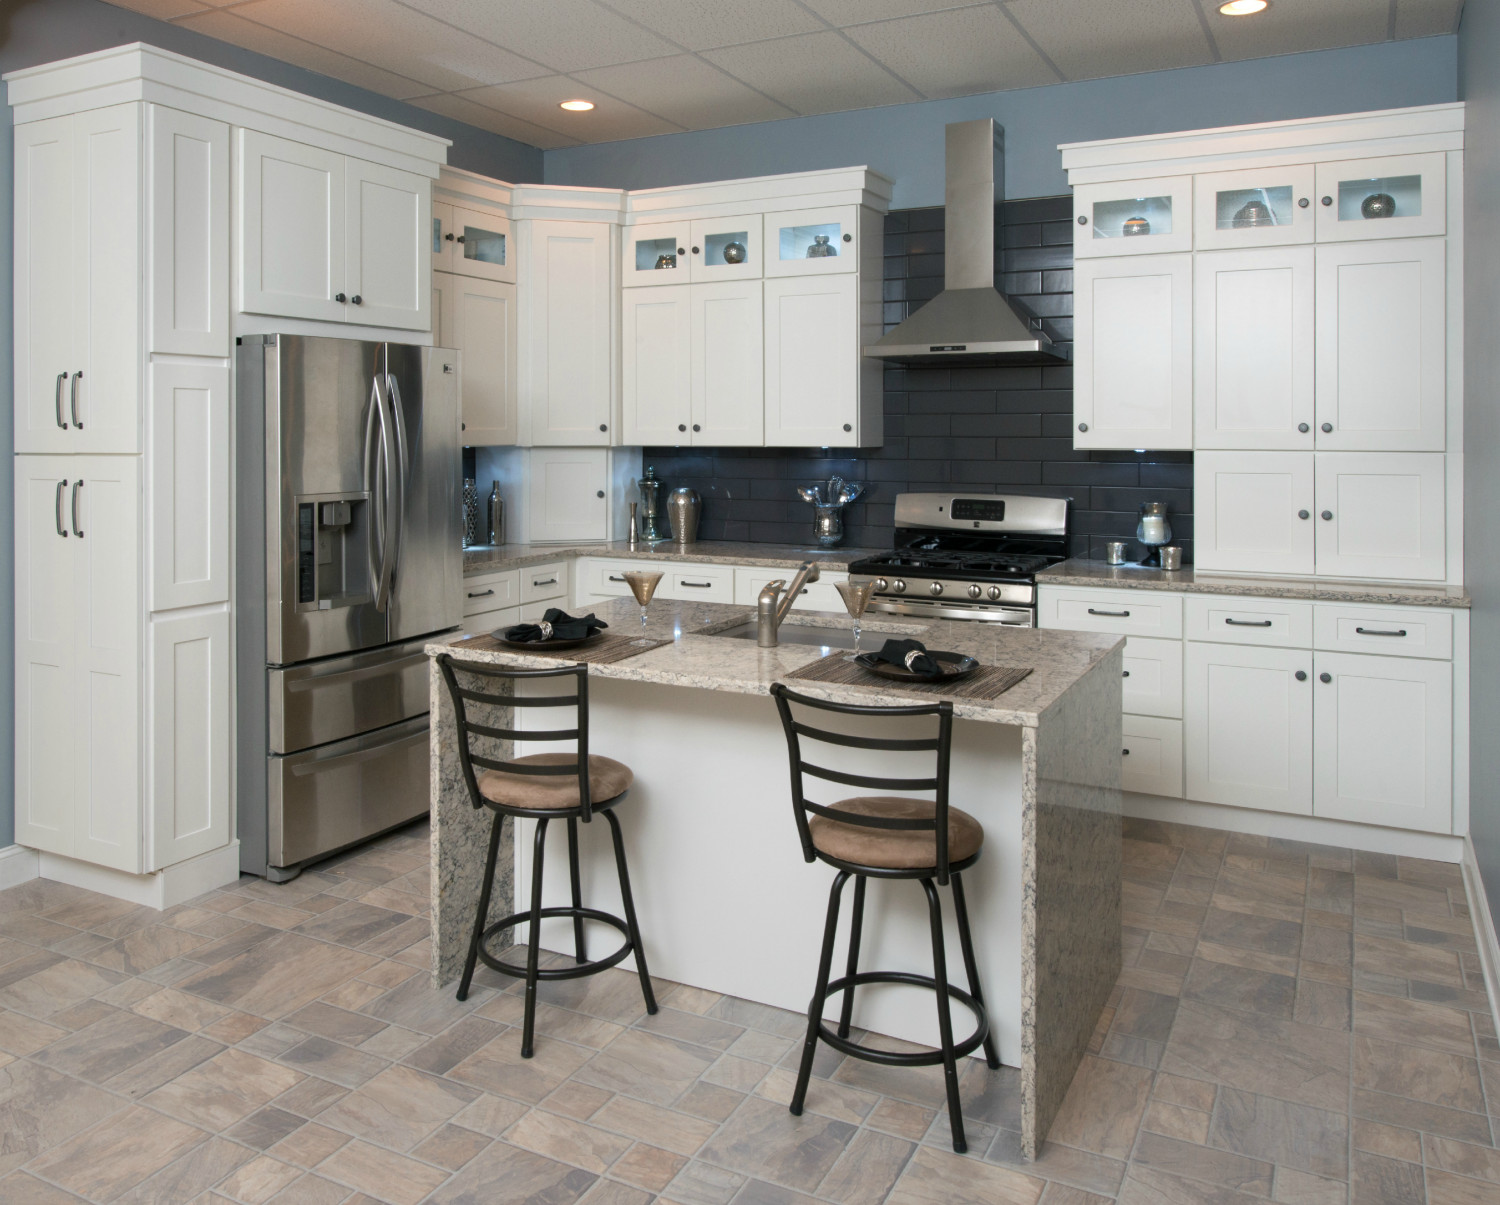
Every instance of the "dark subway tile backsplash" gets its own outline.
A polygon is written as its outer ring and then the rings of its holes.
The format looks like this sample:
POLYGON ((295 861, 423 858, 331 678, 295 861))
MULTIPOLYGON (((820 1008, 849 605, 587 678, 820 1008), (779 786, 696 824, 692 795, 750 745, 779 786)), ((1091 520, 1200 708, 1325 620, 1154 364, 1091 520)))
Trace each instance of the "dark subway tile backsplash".
MULTIPOLYGON (((882 547, 891 543, 895 495, 910 491, 1015 492, 1069 497, 1072 501, 1072 554, 1102 558, 1108 540, 1130 540, 1132 560, 1145 551, 1133 541, 1141 501, 1167 501, 1174 539, 1192 561, 1192 456, 1190 452, 1076 451, 1072 446, 1072 368, 998 364, 975 366, 887 366, 884 371, 885 446, 877 449, 645 449, 645 459, 668 486, 691 485, 703 496, 700 538, 811 544, 812 508, 796 496, 796 486, 838 475, 868 484, 868 493, 845 512, 846 545, 882 547)), ((1072 340, 1072 198, 1066 196, 1008 201, 997 276, 1012 298, 1043 320, 1044 329, 1059 344, 1072 340)), ((884 318, 887 330, 942 290, 943 209, 891 212, 885 222, 884 318)))

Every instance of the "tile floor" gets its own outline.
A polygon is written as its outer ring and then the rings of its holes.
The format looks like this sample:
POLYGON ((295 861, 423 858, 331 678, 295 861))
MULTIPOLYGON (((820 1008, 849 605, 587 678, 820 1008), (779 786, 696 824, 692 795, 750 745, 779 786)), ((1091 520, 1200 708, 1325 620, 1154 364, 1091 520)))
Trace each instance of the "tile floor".
POLYGON ((535 1203, 542 1205, 696 1205, 1096 1203, 1475 1205, 1500 1201, 1500 1050, 1486 1007, 1463 890, 1453 866, 1127 821, 1124 974, 1039 1161, 1018 1162, 1016 1076, 970 1065, 963 1081, 973 1155, 950 1152, 937 1069, 901 1070, 823 1056, 802 1119, 787 1114, 799 1016, 662 982, 660 1015, 645 1017, 634 976, 619 972, 544 987, 536 1059, 518 1058, 521 999, 508 981, 491 978, 464 1005, 428 989, 426 832, 415 827, 279 888, 249 879, 161 914, 42 880, 0 893, 0 1198, 7 1205, 62 1202, 535 1203))

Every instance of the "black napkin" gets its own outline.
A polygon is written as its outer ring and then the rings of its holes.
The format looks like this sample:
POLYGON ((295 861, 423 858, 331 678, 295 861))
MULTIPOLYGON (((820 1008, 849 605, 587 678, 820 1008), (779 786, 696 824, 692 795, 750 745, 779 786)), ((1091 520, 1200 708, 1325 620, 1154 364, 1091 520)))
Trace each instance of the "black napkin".
POLYGON ((913 639, 900 640, 887 640, 880 650, 872 654, 874 660, 909 670, 916 675, 927 678, 938 678, 942 672, 940 665, 927 651, 923 644, 913 639))
POLYGON ((519 624, 504 629, 504 639, 513 642, 531 642, 572 639, 584 639, 608 627, 608 623, 599 620, 591 613, 582 617, 574 617, 557 608, 550 608, 545 613, 541 624, 519 624))

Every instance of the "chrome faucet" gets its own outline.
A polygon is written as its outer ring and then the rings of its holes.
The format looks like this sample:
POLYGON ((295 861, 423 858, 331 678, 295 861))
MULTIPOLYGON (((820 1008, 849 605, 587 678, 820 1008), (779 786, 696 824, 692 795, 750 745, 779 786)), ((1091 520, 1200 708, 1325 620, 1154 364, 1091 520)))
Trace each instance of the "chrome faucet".
POLYGON ((819 569, 813 562, 804 562, 798 569, 789 587, 782 593, 785 579, 776 579, 766 584, 759 593, 757 600, 757 644, 761 647, 777 647, 779 627, 807 584, 819 580, 819 569))

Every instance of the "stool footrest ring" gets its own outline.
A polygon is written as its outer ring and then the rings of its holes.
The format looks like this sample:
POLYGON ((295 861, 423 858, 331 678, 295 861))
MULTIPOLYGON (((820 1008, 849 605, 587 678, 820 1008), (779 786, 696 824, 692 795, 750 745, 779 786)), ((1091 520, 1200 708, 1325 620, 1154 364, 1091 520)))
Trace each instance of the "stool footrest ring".
MULTIPOLYGON (((933 977, 901 972, 865 972, 831 981, 821 1000, 814 997, 809 1006, 809 1014, 818 1017, 819 1038, 834 1048, 848 1055, 878 1064, 915 1067, 944 1064, 944 1053, 940 1050, 927 1052, 899 1053, 869 1047, 841 1037, 822 1020, 823 1007, 829 999, 843 991, 868 984, 894 984, 923 987, 936 992, 938 984, 933 977)), ((969 1010, 978 1022, 972 1035, 954 1044, 954 1058, 961 1058, 971 1053, 982 1045, 989 1032, 989 1022, 986 1009, 967 992, 949 983, 947 990, 949 997, 969 1010)))
POLYGON ((524 980, 528 974, 525 966, 505 962, 488 952, 488 942, 498 933, 524 923, 533 923, 533 915, 538 919, 570 919, 578 917, 611 925, 626 936, 623 945, 607 957, 576 965, 554 968, 538 968, 536 976, 539 981, 563 980, 588 976, 613 967, 625 959, 634 949, 626 922, 614 915, 593 909, 561 906, 545 908, 534 914, 529 910, 508 916, 487 926, 481 937, 478 953, 479 960, 496 972, 524 980))

